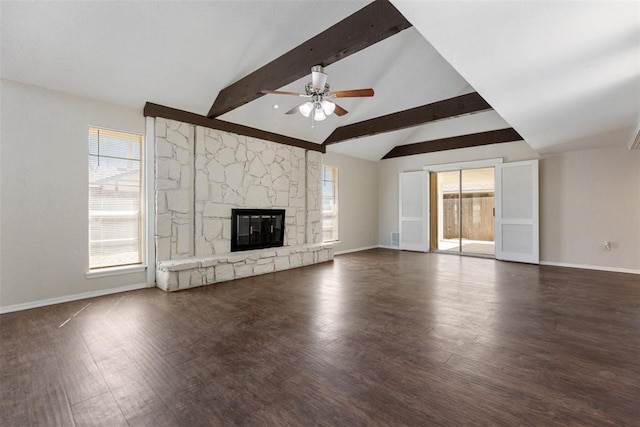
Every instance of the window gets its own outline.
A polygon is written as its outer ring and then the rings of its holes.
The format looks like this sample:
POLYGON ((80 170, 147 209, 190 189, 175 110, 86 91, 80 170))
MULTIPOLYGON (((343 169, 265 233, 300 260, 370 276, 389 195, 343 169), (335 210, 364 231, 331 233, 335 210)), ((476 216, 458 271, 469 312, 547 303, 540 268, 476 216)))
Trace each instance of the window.
POLYGON ((338 168, 329 166, 323 166, 322 183, 322 208, 323 242, 337 241, 339 239, 338 214, 338 168))
POLYGON ((142 135, 90 127, 89 134, 89 269, 141 264, 143 259, 142 248, 143 223, 142 208, 142 135))

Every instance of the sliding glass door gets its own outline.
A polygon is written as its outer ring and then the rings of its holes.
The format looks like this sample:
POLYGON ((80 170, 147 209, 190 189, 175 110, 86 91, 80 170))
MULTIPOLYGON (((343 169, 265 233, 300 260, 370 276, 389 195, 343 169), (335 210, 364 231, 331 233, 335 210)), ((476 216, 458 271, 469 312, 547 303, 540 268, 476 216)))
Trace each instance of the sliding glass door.
POLYGON ((442 251, 460 252, 460 205, 459 201, 460 193, 460 171, 451 171, 447 172, 434 173, 437 186, 437 213, 436 218, 438 238, 435 249, 442 251))
POLYGON ((494 222, 493 218, 494 208, 494 167, 489 167, 432 173, 432 205, 431 216, 432 232, 431 247, 436 250, 448 252, 473 254, 494 255, 494 222))

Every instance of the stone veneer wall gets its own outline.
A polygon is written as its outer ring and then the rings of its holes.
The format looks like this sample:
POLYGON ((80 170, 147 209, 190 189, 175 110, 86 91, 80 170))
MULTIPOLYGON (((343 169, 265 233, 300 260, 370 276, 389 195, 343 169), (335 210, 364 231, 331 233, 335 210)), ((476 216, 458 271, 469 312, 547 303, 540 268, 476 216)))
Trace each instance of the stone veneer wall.
POLYGON ((157 118, 156 123, 155 193, 156 199, 156 261, 186 258, 195 255, 193 244, 194 228, 194 168, 195 126, 184 123, 157 118))
MULTIPOLYGON (((169 265, 173 272, 188 264, 196 257, 202 266, 202 257, 207 257, 219 264, 222 255, 230 254, 231 208, 272 208, 285 209, 285 246, 290 249, 307 245, 301 253, 316 252, 317 248, 308 245, 320 244, 322 239, 321 206, 321 154, 317 152, 165 119, 156 117, 156 252, 158 277, 163 280, 169 278, 165 273, 169 265), (165 263, 179 260, 186 262, 165 263)), ((325 261, 333 258, 332 250, 329 255, 316 255, 312 263, 325 261)), ((200 284, 218 282, 202 271, 200 284)), ((260 267, 257 271, 262 272, 268 267, 260 267)), ((245 269, 237 277, 244 277, 245 269)))

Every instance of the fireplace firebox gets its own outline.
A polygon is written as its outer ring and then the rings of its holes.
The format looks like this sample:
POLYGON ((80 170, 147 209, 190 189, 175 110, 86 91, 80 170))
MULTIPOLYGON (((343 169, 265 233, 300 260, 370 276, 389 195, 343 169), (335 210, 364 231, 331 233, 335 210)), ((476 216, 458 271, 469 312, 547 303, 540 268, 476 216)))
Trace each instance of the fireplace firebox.
POLYGON ((232 209, 232 220, 231 251, 234 252, 255 249, 283 246, 284 237, 285 209, 232 209))

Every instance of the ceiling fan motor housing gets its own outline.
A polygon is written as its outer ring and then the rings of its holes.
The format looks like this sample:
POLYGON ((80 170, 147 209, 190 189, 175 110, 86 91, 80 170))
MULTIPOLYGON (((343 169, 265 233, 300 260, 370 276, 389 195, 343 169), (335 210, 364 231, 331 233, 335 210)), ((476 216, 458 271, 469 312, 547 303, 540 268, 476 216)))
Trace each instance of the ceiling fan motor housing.
POLYGON ((328 77, 324 70, 322 66, 316 65, 311 68, 312 80, 311 84, 314 91, 321 92, 325 90, 327 78, 328 77))
POLYGON ((317 96, 318 98, 327 97, 329 96, 330 89, 330 85, 329 84, 325 84, 324 86, 324 90, 320 90, 314 87, 312 82, 310 82, 306 84, 305 89, 305 93, 310 96, 315 97, 317 96))

